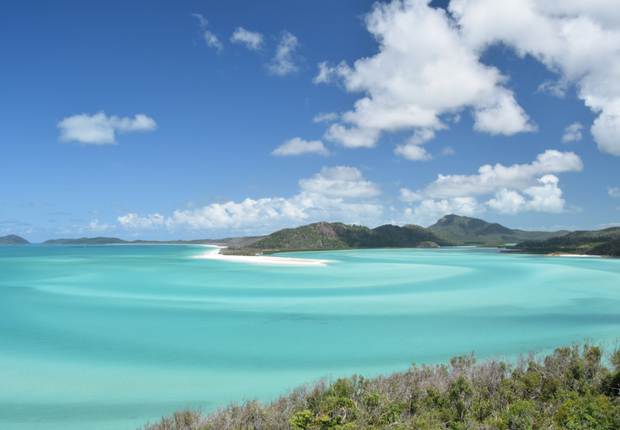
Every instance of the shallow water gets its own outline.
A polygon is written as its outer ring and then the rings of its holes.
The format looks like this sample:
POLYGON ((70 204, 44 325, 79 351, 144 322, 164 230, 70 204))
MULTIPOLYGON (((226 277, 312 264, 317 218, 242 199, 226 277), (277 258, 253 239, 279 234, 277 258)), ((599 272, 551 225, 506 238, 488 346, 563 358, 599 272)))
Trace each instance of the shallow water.
POLYGON ((191 258, 206 251, 202 246, 70 246, 32 245, 19 247, 0 246, 0 429, 130 429, 189 404, 209 410, 230 400, 257 397, 267 400, 299 384, 331 374, 336 377, 357 373, 368 376, 406 369, 411 362, 438 362, 474 350, 479 357, 539 348, 545 351, 588 338, 611 342, 620 334, 620 259, 585 259, 499 254, 494 249, 459 248, 351 251, 294 253, 290 256, 335 260, 325 267, 283 267, 191 258))

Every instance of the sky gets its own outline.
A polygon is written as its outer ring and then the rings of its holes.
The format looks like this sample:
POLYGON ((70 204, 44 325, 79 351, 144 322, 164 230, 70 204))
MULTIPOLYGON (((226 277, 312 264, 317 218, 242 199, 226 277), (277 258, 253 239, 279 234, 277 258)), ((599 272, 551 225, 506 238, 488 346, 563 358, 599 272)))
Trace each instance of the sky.
POLYGON ((384 224, 429 226, 446 214, 455 213, 526 230, 597 229, 620 225, 620 11, 615 0, 453 0, 449 1, 279 0, 266 2, 233 0, 123 1, 25 1, 0 3, 0 123, 2 127, 0 174, 0 235, 17 234, 35 243, 50 239, 100 236, 162 240, 216 238, 262 234, 323 220, 375 227, 384 224))

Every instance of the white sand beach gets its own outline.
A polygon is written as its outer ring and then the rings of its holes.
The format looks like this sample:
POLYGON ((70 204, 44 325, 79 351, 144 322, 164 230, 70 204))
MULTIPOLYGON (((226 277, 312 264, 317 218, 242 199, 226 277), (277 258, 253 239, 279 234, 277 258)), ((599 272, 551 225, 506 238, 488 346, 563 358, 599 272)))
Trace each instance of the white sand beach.
POLYGON ((258 264, 263 265, 288 266, 308 267, 315 266, 324 266, 333 260, 308 259, 284 257, 262 256, 248 256, 226 255, 219 254, 220 247, 205 245, 210 248, 216 248, 194 258, 209 259, 214 259, 234 262, 258 264))

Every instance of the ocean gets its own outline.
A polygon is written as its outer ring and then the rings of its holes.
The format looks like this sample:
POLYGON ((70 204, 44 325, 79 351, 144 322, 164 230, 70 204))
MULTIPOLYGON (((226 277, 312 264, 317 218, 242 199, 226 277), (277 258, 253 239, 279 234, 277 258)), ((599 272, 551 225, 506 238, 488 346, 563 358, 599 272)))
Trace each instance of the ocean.
POLYGON ((209 411, 221 404, 253 398, 272 400, 290 388, 325 377, 370 376, 406 370, 411 363, 447 362, 451 357, 475 351, 480 359, 501 354, 512 358, 524 350, 546 351, 590 339, 612 345, 620 334, 620 259, 594 258, 555 258, 533 255, 500 254, 498 250, 467 247, 431 249, 389 249, 292 253, 278 255, 333 260, 324 267, 286 267, 193 258, 208 249, 200 246, 90 246, 32 245, 24 246, 0 246, 0 429, 130 430, 188 405, 209 411))

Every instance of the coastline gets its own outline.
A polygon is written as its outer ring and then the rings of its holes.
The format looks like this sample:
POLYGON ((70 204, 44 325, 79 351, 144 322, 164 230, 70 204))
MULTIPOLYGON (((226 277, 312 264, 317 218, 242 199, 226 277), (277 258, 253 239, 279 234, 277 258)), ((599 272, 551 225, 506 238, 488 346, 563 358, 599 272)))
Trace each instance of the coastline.
POLYGON ((259 256, 249 256, 227 255, 219 254, 219 250, 226 247, 211 245, 199 245, 204 247, 215 248, 203 254, 194 257, 194 258, 205 259, 211 259, 235 262, 244 263, 249 263, 263 265, 285 266, 308 267, 312 267, 325 266, 334 260, 309 259, 285 257, 259 256))

